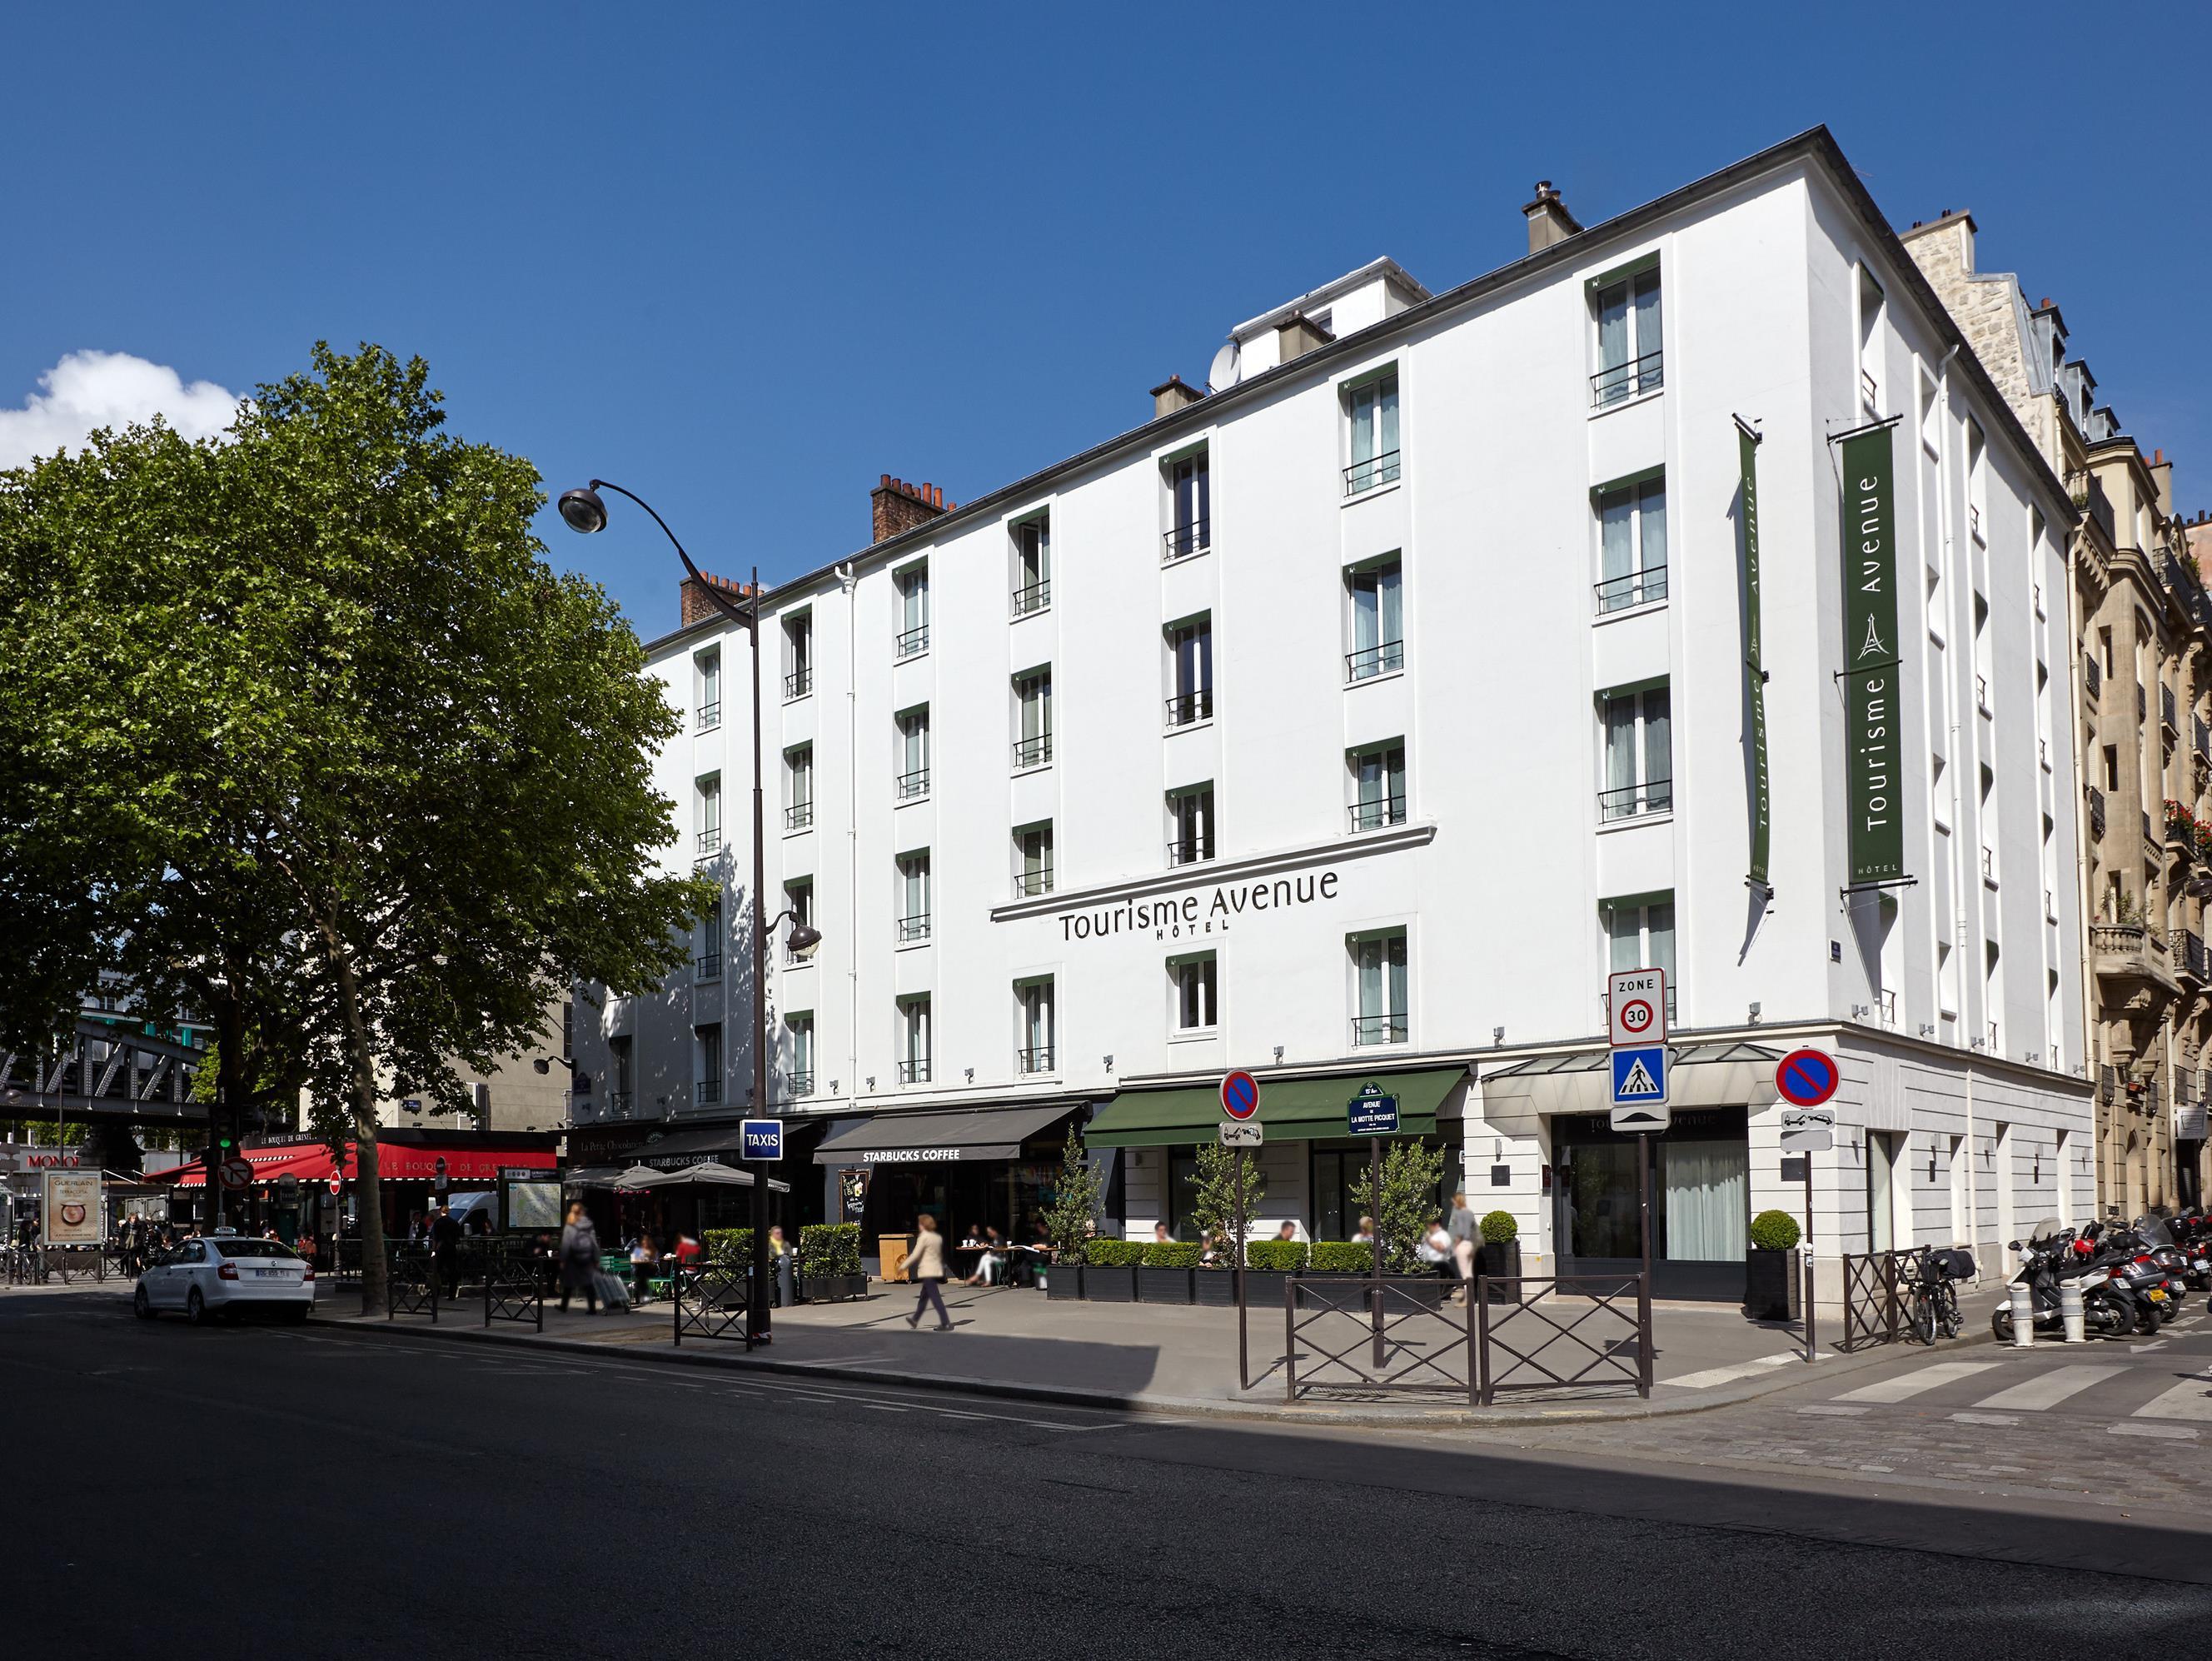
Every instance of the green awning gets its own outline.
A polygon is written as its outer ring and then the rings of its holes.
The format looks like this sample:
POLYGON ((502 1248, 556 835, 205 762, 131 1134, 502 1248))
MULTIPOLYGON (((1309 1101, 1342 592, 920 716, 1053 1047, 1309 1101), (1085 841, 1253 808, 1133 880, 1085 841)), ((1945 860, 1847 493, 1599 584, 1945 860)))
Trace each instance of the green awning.
MULTIPOLYGON (((1449 1093, 1468 1077, 1464 1066, 1431 1069, 1295 1078, 1260 1078, 1261 1099, 1257 1117, 1268 1140, 1310 1141, 1346 1136, 1348 1103, 1370 1081, 1399 1099, 1401 1135, 1434 1135, 1437 1111, 1449 1093)), ((1097 1114, 1083 1136, 1093 1147, 1147 1147, 1184 1146, 1217 1141, 1218 1125, 1224 1120, 1217 1085, 1123 1091, 1097 1114)))

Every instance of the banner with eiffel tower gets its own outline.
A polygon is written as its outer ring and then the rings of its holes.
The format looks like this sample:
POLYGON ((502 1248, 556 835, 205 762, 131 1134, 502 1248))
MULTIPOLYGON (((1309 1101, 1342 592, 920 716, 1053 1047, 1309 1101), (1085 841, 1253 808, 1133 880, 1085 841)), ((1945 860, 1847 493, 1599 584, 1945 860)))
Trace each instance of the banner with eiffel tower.
POLYGON ((1738 418, 1740 472, 1740 520, 1742 551, 1743 630, 1747 699, 1751 751, 1750 782, 1752 789, 1748 884, 1759 891, 1769 891, 1770 839, 1768 749, 1765 709, 1756 460, 1760 435, 1738 418))
POLYGON ((1842 563, 1844 578, 1844 680, 1847 711, 1847 799, 1850 882, 1853 886, 1905 881, 1902 807, 1903 714, 1900 691, 1892 428, 1886 424, 1843 438, 1840 446, 1843 502, 1842 563))

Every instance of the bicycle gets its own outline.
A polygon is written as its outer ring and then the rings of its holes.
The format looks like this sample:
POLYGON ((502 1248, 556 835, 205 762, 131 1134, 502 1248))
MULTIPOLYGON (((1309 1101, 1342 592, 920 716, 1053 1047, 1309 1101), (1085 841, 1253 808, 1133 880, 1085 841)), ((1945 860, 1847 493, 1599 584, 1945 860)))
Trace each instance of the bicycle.
POLYGON ((1958 1337, 1964 1326, 1952 1281, 1931 1247, 1922 1246, 1911 1260, 1911 1279, 1905 1289, 1911 1295, 1906 1323, 1911 1335, 1923 1344, 1932 1345, 1939 1335, 1945 1339, 1958 1337))

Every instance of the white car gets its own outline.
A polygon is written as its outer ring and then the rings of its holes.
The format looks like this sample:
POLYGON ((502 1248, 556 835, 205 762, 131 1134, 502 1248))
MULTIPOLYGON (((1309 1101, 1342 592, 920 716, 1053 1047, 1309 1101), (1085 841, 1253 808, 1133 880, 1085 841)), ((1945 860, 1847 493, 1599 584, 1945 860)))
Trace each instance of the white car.
POLYGON ((316 1297, 313 1267, 295 1251, 277 1241, 222 1234, 188 1240, 171 1250, 157 1254, 140 1276, 134 1296, 134 1311, 140 1318, 151 1320, 161 1310, 181 1310, 194 1324, 204 1324, 220 1315, 231 1319, 249 1310, 264 1311, 292 1322, 306 1320, 316 1297))

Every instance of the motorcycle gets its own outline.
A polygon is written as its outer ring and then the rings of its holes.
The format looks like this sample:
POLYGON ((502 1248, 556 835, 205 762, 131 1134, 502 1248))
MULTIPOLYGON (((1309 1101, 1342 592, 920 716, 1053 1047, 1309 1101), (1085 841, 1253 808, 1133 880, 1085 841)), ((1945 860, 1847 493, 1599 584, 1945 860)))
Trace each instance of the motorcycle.
MULTIPOLYGON (((2063 1332, 2058 1290, 2063 1281, 2081 1282, 2085 1331, 2100 1337, 2124 1337, 2138 1324, 2138 1305, 2124 1286, 2115 1286, 2111 1279, 2112 1263, 2098 1261, 2100 1255, 2093 1242, 2080 1238, 2072 1229, 2059 1229, 2054 1221, 2027 1242, 2011 1241, 2009 1249, 2021 1256, 2021 1265, 2008 1284, 2029 1287, 2034 1329, 2063 1332)), ((2008 1299, 1992 1311, 1992 1334, 2001 1344, 2014 1342, 2014 1313, 2008 1299)))

